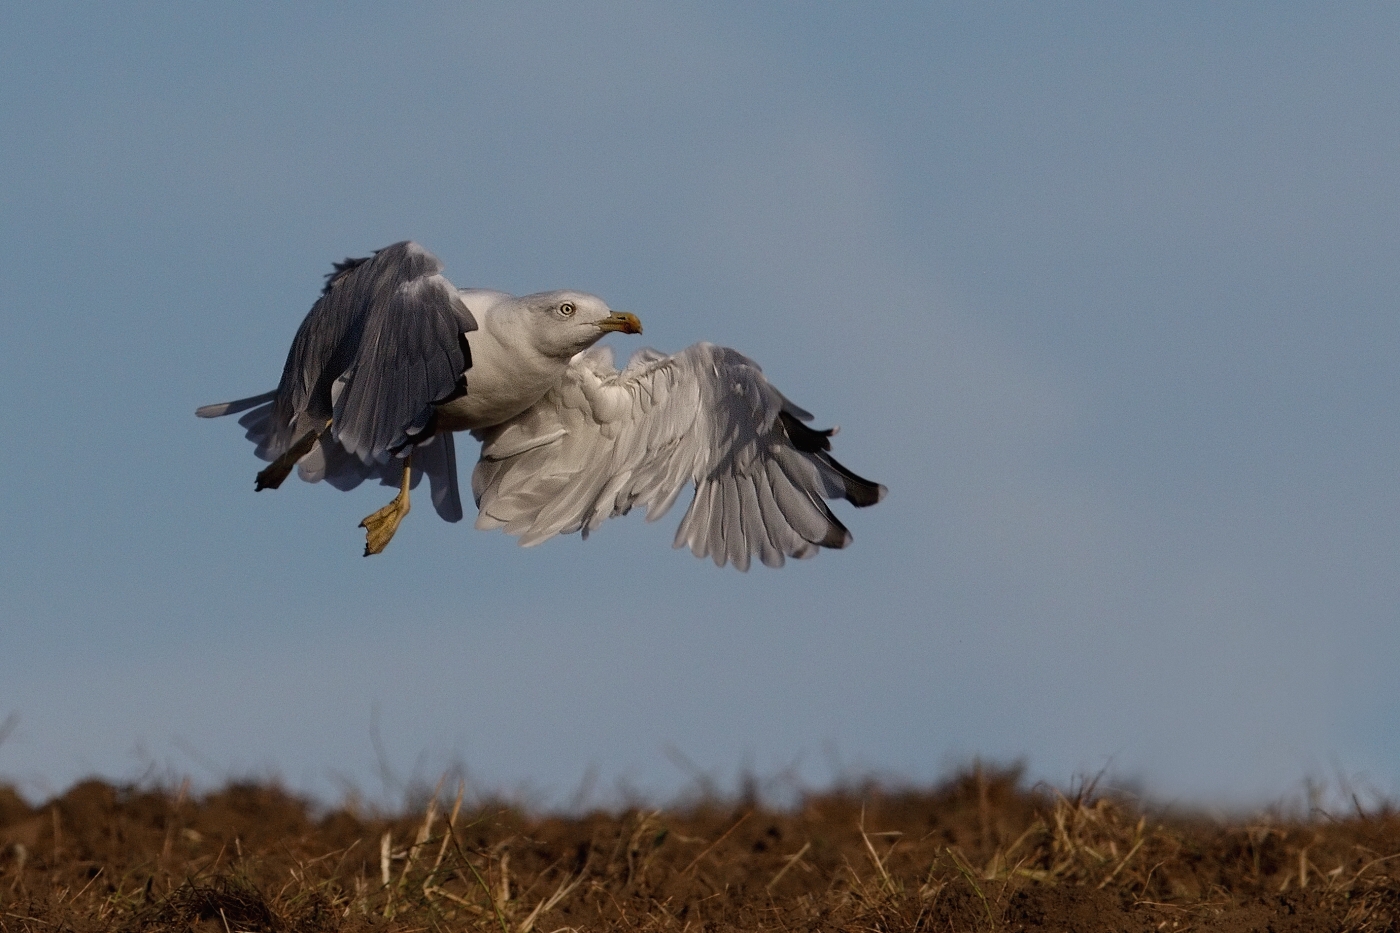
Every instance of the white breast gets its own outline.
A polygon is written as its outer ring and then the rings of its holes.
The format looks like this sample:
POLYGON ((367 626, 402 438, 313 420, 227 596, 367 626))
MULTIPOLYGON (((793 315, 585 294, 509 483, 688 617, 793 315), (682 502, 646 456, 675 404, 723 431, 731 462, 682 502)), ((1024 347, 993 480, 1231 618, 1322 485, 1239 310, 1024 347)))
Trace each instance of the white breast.
POLYGON ((511 316, 517 309, 511 296, 499 292, 480 290, 460 290, 478 324, 479 329, 466 335, 473 362, 466 374, 467 395, 438 406, 439 426, 449 430, 463 430, 489 427, 513 418, 533 405, 561 380, 568 363, 526 352, 523 345, 525 334, 517 327, 511 327, 511 316))

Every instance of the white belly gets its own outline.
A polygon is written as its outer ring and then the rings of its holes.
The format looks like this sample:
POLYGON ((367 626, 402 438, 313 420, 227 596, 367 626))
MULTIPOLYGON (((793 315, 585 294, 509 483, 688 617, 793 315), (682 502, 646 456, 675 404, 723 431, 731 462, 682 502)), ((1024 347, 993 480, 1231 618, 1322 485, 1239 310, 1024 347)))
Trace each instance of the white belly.
POLYGON ((480 376, 474 367, 467 375, 468 394, 463 397, 438 405, 438 426, 443 429, 457 431, 490 427, 508 420, 528 409, 548 391, 549 385, 537 392, 526 393, 514 392, 510 394, 495 392, 483 395, 480 376))

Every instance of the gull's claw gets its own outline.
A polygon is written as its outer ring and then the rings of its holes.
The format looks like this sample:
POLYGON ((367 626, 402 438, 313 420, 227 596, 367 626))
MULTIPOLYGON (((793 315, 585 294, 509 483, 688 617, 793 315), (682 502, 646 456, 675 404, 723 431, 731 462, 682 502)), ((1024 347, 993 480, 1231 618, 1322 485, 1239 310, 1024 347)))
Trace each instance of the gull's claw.
POLYGON ((396 532, 399 525, 410 510, 409 487, 411 476, 411 458, 405 458, 400 490, 397 496, 388 504, 365 518, 358 526, 366 529, 365 557, 380 553, 385 549, 396 532))
POLYGON ((382 552, 395 534, 400 523, 410 510, 410 506, 407 495, 401 493, 387 505, 368 516, 359 525, 366 530, 366 540, 364 556, 368 556, 382 552))

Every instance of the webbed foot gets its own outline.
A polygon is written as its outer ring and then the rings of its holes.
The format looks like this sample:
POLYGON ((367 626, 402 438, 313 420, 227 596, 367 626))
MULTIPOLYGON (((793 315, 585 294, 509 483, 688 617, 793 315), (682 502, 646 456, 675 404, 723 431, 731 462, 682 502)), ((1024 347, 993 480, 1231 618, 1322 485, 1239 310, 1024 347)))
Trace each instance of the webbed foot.
POLYGON ((390 503, 365 518, 358 526, 366 529, 365 557, 380 553, 387 547, 402 520, 410 512, 409 489, 411 474, 411 457, 405 458, 399 494, 390 503))

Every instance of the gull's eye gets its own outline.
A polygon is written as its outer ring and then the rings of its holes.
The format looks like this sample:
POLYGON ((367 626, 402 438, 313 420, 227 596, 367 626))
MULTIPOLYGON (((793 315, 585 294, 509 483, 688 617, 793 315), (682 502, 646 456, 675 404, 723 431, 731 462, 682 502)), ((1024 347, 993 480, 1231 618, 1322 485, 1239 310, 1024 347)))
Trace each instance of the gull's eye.
POLYGON ((576 310, 574 303, 570 302, 564 302, 559 306, 558 310, 561 315, 565 317, 570 317, 574 315, 576 310))

